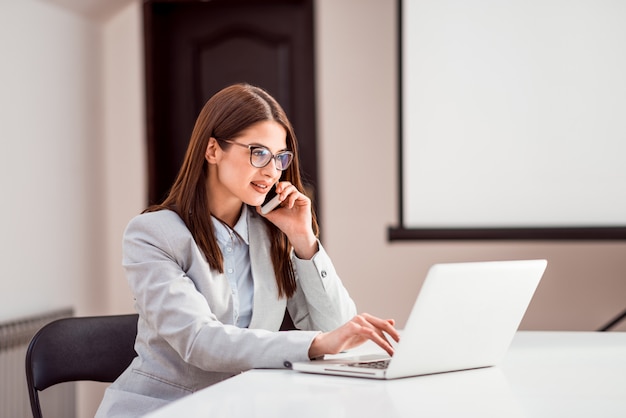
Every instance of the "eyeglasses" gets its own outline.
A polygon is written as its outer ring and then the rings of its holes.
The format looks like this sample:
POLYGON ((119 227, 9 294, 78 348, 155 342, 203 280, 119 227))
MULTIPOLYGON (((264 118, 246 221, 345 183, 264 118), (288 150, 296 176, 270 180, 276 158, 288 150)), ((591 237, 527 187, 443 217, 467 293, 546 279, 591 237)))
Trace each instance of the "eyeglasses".
POLYGON ((232 140, 222 139, 217 139, 217 141, 224 142, 242 147, 248 148, 250 151, 250 161, 251 165, 257 168, 262 168, 268 165, 272 159, 275 161, 275 165, 277 169, 282 171, 286 170, 293 160, 293 152, 289 151, 281 151, 274 155, 268 148, 260 145, 251 145, 239 143, 232 140))

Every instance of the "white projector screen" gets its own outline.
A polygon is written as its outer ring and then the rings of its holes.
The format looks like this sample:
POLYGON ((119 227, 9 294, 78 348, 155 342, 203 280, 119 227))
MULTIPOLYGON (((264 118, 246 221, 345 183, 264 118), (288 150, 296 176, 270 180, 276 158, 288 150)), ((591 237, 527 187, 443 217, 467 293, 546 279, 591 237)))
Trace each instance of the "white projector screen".
POLYGON ((620 228, 623 234, 626 220, 626 0, 398 0, 400 25, 400 76, 401 188, 400 229, 579 228, 620 228))

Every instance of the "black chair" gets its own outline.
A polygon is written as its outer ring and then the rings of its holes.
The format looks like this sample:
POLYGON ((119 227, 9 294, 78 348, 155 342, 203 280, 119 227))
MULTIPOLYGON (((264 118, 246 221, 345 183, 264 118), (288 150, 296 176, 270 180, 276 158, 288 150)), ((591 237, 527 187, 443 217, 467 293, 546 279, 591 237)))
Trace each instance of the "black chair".
POLYGON ((134 345, 137 332, 138 314, 65 318, 51 322, 40 329, 30 342, 26 356, 26 375, 31 406, 34 418, 41 418, 42 414, 39 399, 39 392, 59 383, 85 380, 103 382, 113 382, 127 367, 135 356, 134 345))
POLYGON ((603 331, 601 332, 609 331, 623 321, 626 320, 626 310, 622 312, 601 328, 597 331, 603 331))

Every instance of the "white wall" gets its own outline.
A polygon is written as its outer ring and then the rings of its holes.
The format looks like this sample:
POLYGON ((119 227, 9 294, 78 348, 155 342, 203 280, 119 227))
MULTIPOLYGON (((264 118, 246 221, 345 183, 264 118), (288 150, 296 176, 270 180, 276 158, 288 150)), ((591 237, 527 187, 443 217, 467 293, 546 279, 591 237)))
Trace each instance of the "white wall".
MULTIPOLYGON (((72 307, 78 316, 132 311, 132 303, 120 265, 121 234, 129 218, 140 211, 145 203, 145 158, 142 48, 139 1, 135 1, 106 21, 91 19, 67 9, 39 0, 0 2, 0 91, 0 188, 3 192, 3 203, 0 207, 0 260, 3 270, 0 280, 0 321, 11 320, 59 308, 72 307)), ((103 385, 85 383, 78 386, 79 416, 92 416, 102 396, 103 385)))
POLYGON ((129 218, 143 208, 146 196, 142 31, 140 1, 133 2, 105 22, 90 19, 50 3, 36 0, 0 3, 0 49, 4 61, 0 68, 0 136, 0 186, 4 194, 0 215, 0 256, 4 270, 0 282, 0 320, 7 320, 71 305, 79 315, 132 310, 132 305, 120 265, 121 234, 129 218))
POLYGON ((102 272, 103 262, 98 256, 102 249, 103 224, 98 221, 102 216, 102 160, 100 156, 102 137, 100 126, 100 65, 98 28, 86 20, 47 4, 32 0, 0 2, 0 50, 3 58, 0 67, 0 148, 0 189, 3 193, 3 203, 0 207, 0 262, 3 268, 0 284, 0 321, 57 308, 72 306, 79 312, 105 309, 98 295, 104 284, 102 272))

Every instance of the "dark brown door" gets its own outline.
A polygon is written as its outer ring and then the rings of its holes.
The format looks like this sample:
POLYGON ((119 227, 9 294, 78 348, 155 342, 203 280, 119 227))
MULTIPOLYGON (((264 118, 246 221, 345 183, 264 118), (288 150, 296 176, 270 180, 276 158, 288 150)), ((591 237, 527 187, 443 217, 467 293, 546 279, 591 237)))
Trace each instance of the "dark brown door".
POLYGON ((316 149, 313 25, 313 0, 253 0, 172 1, 147 0, 144 4, 146 59, 146 79, 149 168, 149 202, 154 203, 161 201, 169 189, 182 162, 195 120, 206 100, 221 88, 236 82, 247 82, 265 88, 280 102, 294 126, 301 153, 303 177, 307 186, 318 196, 316 149))

